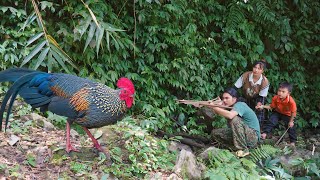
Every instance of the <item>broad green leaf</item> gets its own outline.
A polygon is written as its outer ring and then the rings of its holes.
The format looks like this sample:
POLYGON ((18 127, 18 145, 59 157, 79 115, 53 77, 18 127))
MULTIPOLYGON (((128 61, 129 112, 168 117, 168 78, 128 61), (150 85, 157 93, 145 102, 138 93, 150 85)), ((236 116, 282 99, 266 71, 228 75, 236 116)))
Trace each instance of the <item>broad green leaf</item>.
POLYGON ((48 69, 48 72, 52 72, 52 68, 53 64, 57 63, 56 62, 53 57, 51 50, 50 49, 48 56, 48 61, 47 65, 48 69))
POLYGON ((159 109, 157 109, 157 113, 162 117, 165 118, 165 112, 164 114, 163 110, 159 109))
POLYGON ((51 50, 52 54, 55 59, 63 68, 67 73, 71 74, 71 73, 66 66, 63 60, 63 56, 62 58, 58 53, 53 50, 51 50))
POLYGON ((20 68, 21 67, 23 66, 30 61, 30 59, 32 59, 43 47, 47 42, 45 39, 44 41, 43 41, 39 43, 38 44, 29 55, 25 58, 21 64, 20 68))
POLYGON ((110 52, 110 34, 107 30, 106 32, 106 38, 108 51, 110 52))
POLYGON ((316 166, 318 165, 314 163, 312 163, 308 166, 310 167, 310 171, 316 174, 318 178, 319 176, 320 178, 320 168, 319 170, 320 167, 316 166))
POLYGON ((34 69, 37 69, 41 64, 47 55, 50 49, 50 47, 48 47, 44 49, 40 54, 37 61, 36 66, 35 64, 34 69))
POLYGON ((34 12, 29 16, 28 17, 21 28, 20 29, 19 31, 24 31, 24 30, 26 27, 27 26, 33 22, 37 17, 35 14, 35 12, 34 12))
POLYGON ((91 41, 95 33, 97 26, 93 23, 91 23, 90 26, 89 33, 88 31, 88 36, 86 40, 85 46, 83 52, 84 53, 87 47, 91 41))
POLYGON ((8 7, 0 7, 0 10, 4 13, 10 8, 8 7))
POLYGON ((96 33, 96 50, 97 52, 96 53, 98 57, 101 42, 104 34, 104 29, 102 26, 101 28, 97 28, 96 33))
POLYGON ((118 42, 110 32, 110 35, 114 41, 115 48, 118 50, 119 49, 119 45, 118 42))
POLYGON ((52 44, 50 46, 52 50, 53 50, 59 54, 60 54, 61 57, 64 57, 64 60, 67 62, 76 69, 79 70, 77 66, 73 63, 71 58, 59 47, 57 47, 52 44))
POLYGON ((256 48, 257 52, 260 54, 262 54, 264 50, 264 46, 260 45, 259 44, 256 48))
POLYGON ((37 34, 28 40, 26 46, 28 46, 34 42, 35 41, 39 39, 44 33, 42 32, 38 34, 37 34))
POLYGON ((245 60, 241 61, 242 68, 243 66, 244 68, 247 67, 247 61, 243 61, 245 60))
POLYGON ((80 29, 80 37, 84 36, 83 35, 86 31, 90 24, 92 20, 91 16, 90 18, 89 16, 85 21, 84 25, 80 27, 82 27, 82 29, 80 29))
POLYGON ((107 76, 110 77, 111 80, 115 82, 118 78, 118 75, 116 71, 108 71, 107 76))
POLYGON ((122 32, 125 31, 125 30, 114 28, 109 24, 107 22, 104 26, 104 27, 106 30, 111 32, 122 31, 122 32))
POLYGON ((302 158, 295 158, 297 159, 293 159, 289 161, 289 164, 294 165, 292 166, 298 165, 304 162, 302 158))
POLYGON ((286 51, 290 52, 288 51, 290 51, 290 47, 288 43, 286 43, 285 46, 286 51))

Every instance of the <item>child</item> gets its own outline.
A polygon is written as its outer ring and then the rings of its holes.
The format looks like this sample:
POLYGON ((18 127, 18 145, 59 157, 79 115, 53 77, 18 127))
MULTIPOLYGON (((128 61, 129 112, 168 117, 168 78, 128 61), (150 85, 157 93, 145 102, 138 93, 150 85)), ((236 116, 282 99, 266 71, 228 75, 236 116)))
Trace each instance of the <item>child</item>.
POLYGON ((279 85, 279 87, 276 97, 275 95, 272 99, 271 105, 264 105, 258 106, 255 108, 260 109, 264 109, 262 108, 270 109, 274 110, 268 121, 263 129, 263 133, 261 134, 261 138, 264 139, 266 138, 267 134, 271 132, 276 125, 277 125, 279 120, 281 120, 288 124, 289 131, 288 129, 288 131, 291 145, 294 146, 297 139, 296 135, 296 131, 294 125, 294 118, 296 117, 296 113, 297 109, 296 104, 294 100, 290 95, 290 94, 292 90, 292 86, 290 83, 284 82, 279 85))

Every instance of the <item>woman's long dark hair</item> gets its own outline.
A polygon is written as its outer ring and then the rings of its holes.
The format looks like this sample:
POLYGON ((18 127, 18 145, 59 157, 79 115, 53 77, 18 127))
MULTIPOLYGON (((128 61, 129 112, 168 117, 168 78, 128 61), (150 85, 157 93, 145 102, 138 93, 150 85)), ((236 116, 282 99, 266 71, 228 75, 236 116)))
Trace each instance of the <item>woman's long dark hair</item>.
POLYGON ((254 62, 253 67, 257 65, 258 63, 260 66, 263 70, 267 70, 267 64, 263 58, 262 60, 261 60, 254 62))
POLYGON ((231 88, 226 88, 223 93, 227 93, 231 95, 233 97, 237 99, 237 102, 245 102, 245 99, 241 97, 239 97, 237 90, 235 88, 229 87, 231 88))

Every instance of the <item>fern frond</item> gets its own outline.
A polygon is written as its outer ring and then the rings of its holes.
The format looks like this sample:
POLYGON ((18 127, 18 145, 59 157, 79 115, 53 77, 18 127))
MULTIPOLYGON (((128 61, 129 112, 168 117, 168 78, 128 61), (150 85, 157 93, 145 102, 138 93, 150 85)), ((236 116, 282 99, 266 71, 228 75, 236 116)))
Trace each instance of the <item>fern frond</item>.
POLYGON ((261 146, 255 149, 251 152, 250 151, 250 156, 248 158, 254 162, 257 162, 270 157, 277 153, 278 151, 279 153, 279 149, 276 148, 268 144, 264 144, 266 145, 259 145, 261 146))
POLYGON ((258 16, 256 16, 259 22, 269 21, 274 22, 276 20, 275 17, 276 16, 274 12, 267 6, 265 1, 255 1, 256 9, 255 8, 256 12, 256 15, 258 16))
POLYGON ((227 24, 227 28, 228 27, 231 29, 237 29, 242 22, 246 21, 246 20, 244 11, 242 10, 240 5, 236 3, 233 3, 229 5, 229 12, 226 20, 227 24))
POLYGON ((241 159, 237 158, 234 154, 227 150, 218 150, 213 153, 209 153, 209 163, 208 170, 205 174, 205 178, 206 177, 210 179, 245 179, 254 180, 258 178, 259 177, 258 173, 255 169, 256 166, 255 163, 248 159, 241 159))

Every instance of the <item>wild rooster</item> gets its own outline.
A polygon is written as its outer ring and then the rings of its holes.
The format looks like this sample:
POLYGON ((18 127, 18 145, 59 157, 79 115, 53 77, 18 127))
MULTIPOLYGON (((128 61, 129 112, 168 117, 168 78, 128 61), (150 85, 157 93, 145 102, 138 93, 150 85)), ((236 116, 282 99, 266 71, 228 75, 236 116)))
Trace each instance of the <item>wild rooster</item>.
POLYGON ((5 128, 7 128, 9 117, 14 100, 18 94, 29 104, 34 108, 40 108, 41 111, 50 111, 56 114, 67 117, 66 130, 66 150, 69 154, 70 151, 79 151, 70 144, 70 124, 75 123, 80 124, 93 142, 94 146, 100 151, 104 152, 97 140, 93 136, 87 128, 97 128, 115 123, 122 118, 127 109, 131 108, 134 100, 133 96, 135 92, 133 83, 128 78, 120 78, 117 83, 118 90, 112 89, 100 83, 94 82, 90 80, 67 74, 59 73, 48 73, 27 69, 17 68, 13 68, 0 72, 0 82, 4 82, 9 81, 14 82, 3 99, 0 111, 0 132, 2 129, 2 120, 6 105, 10 100, 8 107, 5 128))

